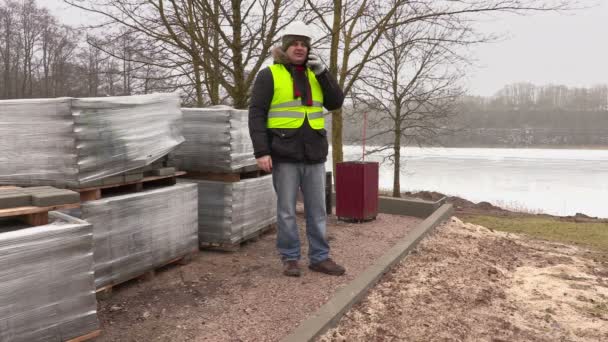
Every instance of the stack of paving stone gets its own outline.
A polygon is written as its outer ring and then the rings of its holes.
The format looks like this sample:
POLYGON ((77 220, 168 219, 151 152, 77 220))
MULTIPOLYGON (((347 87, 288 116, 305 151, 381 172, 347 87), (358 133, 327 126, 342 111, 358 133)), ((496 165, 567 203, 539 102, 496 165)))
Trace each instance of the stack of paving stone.
POLYGON ((122 184, 124 183, 135 182, 143 180, 144 174, 142 168, 138 168, 116 175, 107 177, 93 181, 86 182, 81 184, 81 188, 89 188, 102 187, 108 185, 122 184))
POLYGON ((98 328, 93 270, 92 244, 93 240, 91 224, 57 212, 50 212, 51 223, 42 226, 32 227, 10 218, 0 218, 0 341, 24 342, 39 341, 63 341, 89 334, 98 328))
POLYGON ((190 254, 198 249, 198 193, 195 184, 178 184, 171 186, 158 188, 140 192, 109 197, 83 203, 81 207, 83 219, 93 224, 94 230, 94 239, 95 283, 97 288, 118 284, 161 266, 174 259, 190 254))
POLYGON ((245 179, 238 182, 229 182, 189 179, 180 180, 180 182, 190 182, 198 184, 199 200, 198 210, 199 220, 199 242, 204 246, 215 244, 230 246, 246 240, 257 235, 262 230, 268 228, 271 224, 276 222, 276 199, 270 175, 256 178, 245 179))
POLYGON ((206 108, 183 108, 183 133, 185 141, 180 147, 170 154, 171 160, 180 170, 186 171, 219 172, 231 172, 256 165, 248 129, 248 115, 246 110, 239 110, 226 106, 214 106, 206 108))
POLYGON ((58 187, 79 188, 93 186, 96 181, 148 165, 166 155, 184 141, 181 132, 181 113, 179 96, 175 93, 99 98, 67 98, 0 101, 0 116, 2 120, 0 127, 0 184, 32 186, 37 185, 49 185, 58 187))
POLYGON ((47 186, 25 188, 15 187, 0 188, 0 209, 12 208, 29 206, 44 207, 54 206, 63 204, 76 203, 80 202, 80 197, 79 193, 69 190, 56 188, 47 186))
POLYGON ((169 176, 174 175, 177 171, 175 167, 165 167, 163 161, 158 160, 152 163, 153 164, 127 171, 123 173, 87 183, 85 185, 92 188, 120 184, 137 182, 142 180, 146 177, 155 176, 155 177, 162 176, 169 176))
MULTIPOLYGON (((82 335, 80 317, 91 318, 79 313, 86 296, 80 292, 81 268, 87 266, 87 294, 91 295, 93 306, 84 312, 95 315, 95 289, 108 284, 112 285, 132 278, 197 250, 198 232, 198 193, 195 185, 171 185, 128 194, 115 195, 97 200, 83 202, 74 214, 87 222, 88 245, 76 245, 68 235, 62 235, 55 229, 34 234, 25 241, 20 234, 6 244, 0 237, 0 341, 59 341, 82 335), (11 266, 16 270, 45 269, 46 278, 37 274, 21 281, 23 285, 30 281, 35 282, 37 291, 51 302, 46 307, 38 308, 37 298, 32 300, 13 283, 4 284, 20 274, 3 273, 3 266, 11 266), (5 258, 4 248, 20 241, 24 247, 28 243, 49 256, 49 264, 38 263, 38 254, 23 254, 19 261, 5 258), (78 258, 81 264, 64 263, 60 258, 78 258), (45 324, 55 324, 52 331, 45 330, 45 324), (65 323, 59 320, 72 309, 65 323), (54 245, 65 244, 65 251, 54 245), (55 277, 61 276, 65 283, 60 283, 55 277), (47 286, 49 291, 38 289, 47 286)), ((55 206, 52 201, 62 197, 73 203, 81 202, 81 195, 76 192, 48 187, 69 188, 85 192, 98 191, 101 186, 127 183, 141 180, 145 174, 160 175, 175 174, 175 169, 159 168, 159 162, 182 142, 180 101, 177 94, 155 94, 149 95, 107 98, 23 100, 0 101, 0 184, 35 186, 27 188, 9 187, 6 197, 8 207, 29 203, 33 206, 55 206)), ((14 219, 0 218, 0 225, 11 221, 8 231, 23 227, 14 219)), ((142 187, 121 187, 121 191, 137 191, 142 189, 142 187)), ((41 229, 52 225, 44 224, 37 227, 41 229)))
POLYGON ((170 154, 169 162, 175 165, 180 169, 197 176, 182 181, 197 183, 199 191, 199 241, 204 247, 207 243, 230 245, 246 240, 276 221, 276 200, 270 176, 242 179, 238 174, 257 169, 253 148, 249 135, 247 110, 239 110, 226 106, 215 106, 207 108, 183 109, 183 129, 185 141, 180 147, 170 154), (213 172, 213 180, 209 180, 206 175, 213 172), (222 173, 233 177, 222 177, 222 173))
POLYGON ((154 177, 160 177, 165 176, 174 175, 177 171, 175 167, 152 167, 148 169, 144 168, 143 172, 144 172, 145 176, 154 177))

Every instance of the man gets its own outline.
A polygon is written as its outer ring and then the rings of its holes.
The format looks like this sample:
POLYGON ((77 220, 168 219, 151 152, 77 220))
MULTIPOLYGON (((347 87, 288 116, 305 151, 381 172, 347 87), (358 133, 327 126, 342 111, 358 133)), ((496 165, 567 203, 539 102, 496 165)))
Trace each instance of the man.
POLYGON ((266 172, 272 172, 273 182, 277 198, 277 247, 283 262, 283 274, 296 277, 302 275, 299 264, 300 254, 299 230, 296 224, 296 199, 298 191, 302 190, 306 219, 306 229, 309 245, 309 269, 331 275, 342 275, 346 270, 329 258, 329 246, 326 236, 325 180, 325 163, 328 152, 328 145, 324 123, 323 107, 334 111, 342 106, 344 95, 337 82, 317 56, 310 54, 311 37, 310 28, 302 22, 295 22, 285 29, 281 46, 272 51, 274 64, 260 71, 254 84, 249 109, 249 129, 258 166, 266 172))

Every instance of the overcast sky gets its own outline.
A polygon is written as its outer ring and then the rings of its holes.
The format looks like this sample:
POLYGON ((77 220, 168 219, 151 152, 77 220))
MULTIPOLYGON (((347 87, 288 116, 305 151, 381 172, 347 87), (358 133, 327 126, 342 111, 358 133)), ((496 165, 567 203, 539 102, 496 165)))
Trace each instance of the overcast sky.
MULTIPOLYGON (((569 86, 589 86, 608 83, 608 0, 601 0, 595 9, 579 10, 567 14, 553 13, 536 13, 528 16, 502 15, 485 21, 479 24, 483 32, 502 34, 506 37, 498 42, 476 46, 471 53, 476 60, 476 67, 470 71, 468 86, 470 94, 488 96, 493 94, 504 85, 517 82, 530 82, 537 85, 554 84, 561 84, 569 86)), ((91 20, 92 16, 67 5, 61 0, 40 0, 39 4, 46 6, 66 24, 74 25, 85 24, 91 20)))

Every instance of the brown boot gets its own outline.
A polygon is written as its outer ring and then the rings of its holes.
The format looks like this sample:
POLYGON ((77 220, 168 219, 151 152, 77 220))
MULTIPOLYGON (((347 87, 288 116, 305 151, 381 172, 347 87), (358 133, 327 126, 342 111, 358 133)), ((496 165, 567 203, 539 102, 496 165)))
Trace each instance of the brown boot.
POLYGON ((310 270, 330 275, 340 276, 345 273, 345 268, 337 264, 329 258, 319 263, 308 265, 310 270))
POLYGON ((285 276, 296 277, 300 277, 301 275, 301 270, 298 264, 298 260, 288 260, 283 263, 284 267, 283 268, 283 273, 285 276))

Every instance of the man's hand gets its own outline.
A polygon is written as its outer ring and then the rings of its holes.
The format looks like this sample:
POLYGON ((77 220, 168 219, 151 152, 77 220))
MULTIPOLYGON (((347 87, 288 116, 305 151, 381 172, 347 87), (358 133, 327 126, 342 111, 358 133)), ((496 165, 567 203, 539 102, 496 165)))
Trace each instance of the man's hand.
POLYGON ((267 155, 256 159, 257 165, 259 168, 266 172, 270 173, 272 170, 272 160, 270 156, 268 155, 267 155))
POLYGON ((318 56, 313 54, 309 54, 308 59, 307 66, 312 70, 315 75, 319 75, 325 71, 326 70, 326 66, 318 56))

